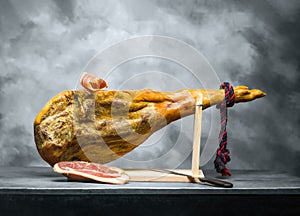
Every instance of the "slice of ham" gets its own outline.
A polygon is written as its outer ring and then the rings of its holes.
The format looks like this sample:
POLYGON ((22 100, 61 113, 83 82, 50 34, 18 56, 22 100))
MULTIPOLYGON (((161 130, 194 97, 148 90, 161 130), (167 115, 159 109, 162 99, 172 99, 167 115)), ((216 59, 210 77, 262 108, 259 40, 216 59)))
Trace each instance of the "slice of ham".
POLYGON ((106 81, 101 78, 99 78, 93 75, 86 72, 84 72, 80 80, 81 85, 86 89, 93 92, 101 89, 106 88, 108 87, 106 81))
POLYGON ((129 178, 129 177, 125 172, 125 171, 119 168, 106 166, 101 164, 85 162, 81 161, 61 161, 63 162, 59 162, 54 165, 53 170, 58 173, 62 174, 68 177, 69 180, 82 181, 95 181, 107 183, 118 184, 124 184, 128 182, 129 178))

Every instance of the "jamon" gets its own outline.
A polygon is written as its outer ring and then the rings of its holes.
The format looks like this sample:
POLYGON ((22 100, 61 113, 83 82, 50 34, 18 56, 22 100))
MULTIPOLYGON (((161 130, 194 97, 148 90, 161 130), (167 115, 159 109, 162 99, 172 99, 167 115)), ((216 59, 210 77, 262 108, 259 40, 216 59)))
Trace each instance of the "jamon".
POLYGON ((67 176, 69 180, 84 181, 95 181, 107 183, 118 184, 124 184, 129 181, 129 176, 121 169, 114 167, 110 167, 103 165, 94 163, 90 163, 81 161, 74 161, 70 162, 64 161, 62 162, 56 163, 53 168, 54 171, 63 174, 67 176))
POLYGON ((90 91, 96 91, 100 89, 108 87, 106 81, 93 75, 85 72, 82 76, 80 80, 81 85, 86 89, 90 91))
MULTIPOLYGON (((52 166, 56 163, 62 161, 89 161, 103 164, 114 160, 131 151, 145 141, 151 134, 172 122, 183 117, 193 114, 195 110, 195 102, 200 92, 203 94, 203 110, 219 103, 224 99, 224 90, 206 90, 196 89, 192 90, 186 89, 173 92, 161 92, 148 89, 143 90, 99 90, 91 92, 86 90, 70 90, 64 91, 57 95, 48 102, 35 119, 34 126, 34 135, 37 148, 42 158, 52 166)), ((234 89, 235 93, 235 103, 250 101, 265 96, 265 93, 257 89, 250 90, 245 86, 239 86, 234 89)))

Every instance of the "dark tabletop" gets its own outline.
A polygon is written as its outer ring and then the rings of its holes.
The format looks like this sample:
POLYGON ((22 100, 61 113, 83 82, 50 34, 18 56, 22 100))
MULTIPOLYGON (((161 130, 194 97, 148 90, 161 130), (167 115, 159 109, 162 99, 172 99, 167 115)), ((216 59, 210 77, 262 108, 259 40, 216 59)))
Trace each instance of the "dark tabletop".
POLYGON ((228 178, 222 178, 213 171, 203 171, 207 177, 217 177, 233 183, 234 188, 222 188, 196 183, 144 182, 130 182, 124 185, 115 185, 92 182, 69 182, 65 176, 53 172, 50 167, 0 167, 0 205, 1 215, 80 215, 84 214, 91 215, 109 215, 128 215, 123 212, 124 208, 129 215, 182 215, 197 214, 201 211, 219 215, 224 214, 224 208, 230 210, 230 215, 239 215, 243 210, 243 215, 258 214, 295 215, 300 213, 300 178, 291 174, 268 171, 232 171, 232 176, 228 178))
POLYGON ((234 187, 229 189, 209 186, 209 185, 194 183, 146 182, 130 182, 124 185, 117 185, 105 184, 94 182, 75 182, 67 181, 66 177, 56 173, 49 167, 0 167, 0 193, 16 193, 20 192, 33 193, 45 193, 49 194, 54 193, 98 193, 117 194, 128 193, 132 194, 139 193, 145 193, 150 194, 155 193, 168 194, 177 193, 187 194, 185 193, 198 194, 212 193, 217 194, 271 194, 300 194, 300 178, 287 173, 283 173, 267 171, 232 171, 232 176, 227 178, 223 178, 211 170, 209 171, 204 171, 205 175, 211 177, 215 177, 229 181, 234 184, 234 187))

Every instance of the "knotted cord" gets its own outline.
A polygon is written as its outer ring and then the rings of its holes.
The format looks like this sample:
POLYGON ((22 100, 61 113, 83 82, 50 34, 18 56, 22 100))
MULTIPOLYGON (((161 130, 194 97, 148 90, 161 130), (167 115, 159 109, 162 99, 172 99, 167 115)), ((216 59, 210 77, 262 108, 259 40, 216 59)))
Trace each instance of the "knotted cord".
POLYGON ((223 82, 220 87, 220 89, 224 89, 225 91, 225 97, 223 101, 216 107, 220 109, 221 123, 221 127, 219 137, 219 148, 217 149, 216 158, 214 162, 215 167, 217 171, 217 172, 222 174, 222 176, 231 176, 230 172, 229 171, 226 167, 226 163, 230 161, 230 153, 228 149, 227 148, 227 132, 226 127, 228 118, 227 111, 227 107, 232 107, 234 104, 235 95, 234 94, 234 90, 232 86, 227 82, 223 82))

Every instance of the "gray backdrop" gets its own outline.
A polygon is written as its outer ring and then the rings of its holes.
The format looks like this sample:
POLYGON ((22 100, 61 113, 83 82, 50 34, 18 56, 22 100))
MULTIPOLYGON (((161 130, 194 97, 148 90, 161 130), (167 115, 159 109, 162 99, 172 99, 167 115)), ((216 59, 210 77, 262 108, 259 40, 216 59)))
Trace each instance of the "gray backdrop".
MULTIPOLYGON (((296 0, 287 1, 275 0, 238 1, 234 0, 224 1, 218 0, 196 1, 175 0, 155 1, 131 0, 90 1, 52 0, 47 1, 29 0, 0 0, 0 133, 0 166, 46 165, 38 155, 33 139, 33 119, 48 100, 61 91, 75 88, 83 68, 96 52, 117 42, 135 36, 152 34, 169 36, 182 40, 195 47, 205 55, 222 81, 228 81, 235 85, 245 85, 265 91, 268 95, 264 98, 250 103, 237 105, 229 111, 229 143, 233 159, 228 167, 232 169, 258 169, 285 170, 300 175, 299 114, 300 105, 299 76, 300 3, 296 0)), ((211 160, 206 168, 214 167, 211 160)), ((172 132, 166 135, 172 136, 172 132)))

